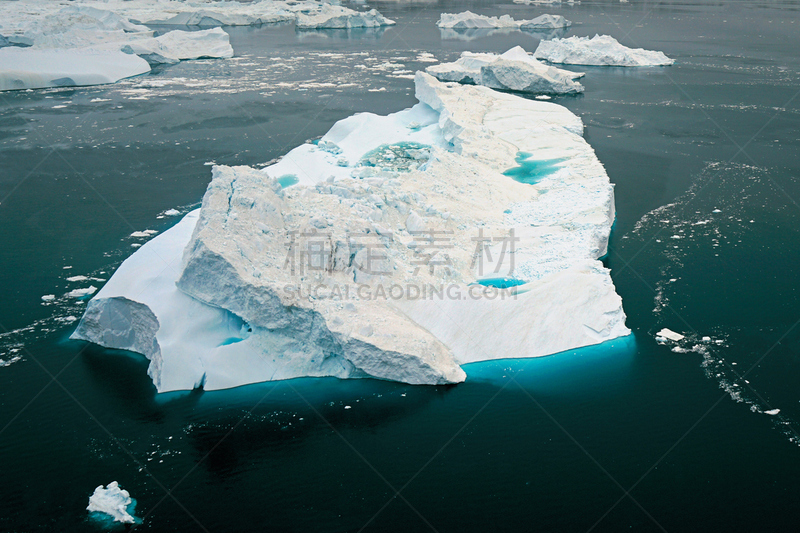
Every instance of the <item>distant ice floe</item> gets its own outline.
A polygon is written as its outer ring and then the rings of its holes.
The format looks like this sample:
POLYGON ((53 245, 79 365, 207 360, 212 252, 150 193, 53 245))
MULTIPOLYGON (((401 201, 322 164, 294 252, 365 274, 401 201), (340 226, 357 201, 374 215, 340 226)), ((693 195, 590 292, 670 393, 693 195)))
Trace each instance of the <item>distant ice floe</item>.
POLYGON ((606 35, 596 35, 592 38, 577 36, 566 38, 541 41, 534 55, 538 59, 546 60, 553 63, 599 66, 622 66, 626 67, 649 66, 666 66, 674 64, 674 60, 667 57, 663 52, 629 48, 622 45, 613 37, 606 35))
MULTIPOLYGON (((0 90, 32 89, 39 88, 107 84, 149 72, 151 64, 172 64, 181 60, 203 58, 229 58, 233 56, 228 34, 219 28, 196 32, 174 31, 156 37, 147 27, 135 24, 114 12, 83 5, 70 5, 52 13, 42 12, 38 16, 19 24, 7 39, 26 47, 7 47, 0 49, 0 90)), ((21 8, 22 2, 14 2, 14 8, 21 8)), ((9 12, 7 5, 0 12, 9 12)))
POLYGON ((536 36, 542 39, 550 39, 563 36, 567 29, 572 23, 562 16, 545 14, 530 20, 516 20, 508 15, 494 17, 479 15, 468 11, 457 14, 442 13, 437 25, 440 29, 442 39, 449 40, 464 40, 468 41, 489 36, 498 33, 505 33, 513 31, 522 31, 536 36))
POLYGON ((466 376, 460 365, 481 360, 548 355, 629 335, 621 300, 607 270, 597 258, 604 256, 615 214, 612 187, 602 165, 583 136, 582 120, 561 106, 478 87, 441 82, 419 71, 415 79, 417 106, 385 116, 362 112, 336 123, 318 143, 302 144, 266 168, 215 166, 201 207, 133 253, 92 300, 72 338, 144 354, 150 361, 148 372, 158 392, 202 387, 209 390, 302 376, 370 377, 414 384, 460 383, 466 376), (429 229, 446 236, 448 246, 431 269, 424 234, 429 229), (449 297, 419 298, 413 291, 450 286, 449 297), (478 231, 493 241, 481 243, 485 271, 474 263, 478 231), (515 253, 501 253, 510 232, 517 239, 515 253), (488 291, 504 297, 467 297, 488 291), (513 272, 513 286, 504 285, 513 272))
POLYGON ((458 14, 442 13, 436 25, 440 28, 462 29, 485 28, 501 28, 530 29, 552 29, 569 27, 573 23, 562 16, 545 14, 530 20, 516 20, 507 14, 499 17, 480 15, 466 11, 458 14))
POLYGON ((193 32, 174 30, 158 36, 140 21, 150 24, 192 26, 250 25, 295 20, 298 29, 369 30, 396 24, 375 10, 359 12, 342 6, 316 2, 209 2, 198 5, 190 2, 145 0, 134 2, 119 1, 74 3, 62 0, 46 2, 19 0, 0 3, 0 91, 9 90, 106 84, 147 73, 153 64, 172 64, 182 60, 205 58, 231 58, 234 54, 227 32, 219 28, 193 32))
POLYGON ((517 4, 532 5, 554 5, 567 4, 569 5, 580 4, 580 1, 572 0, 513 0, 513 2, 517 4))
POLYGON ((126 524, 133 524, 139 522, 134 513, 136 504, 136 500, 132 499, 128 491, 121 489, 116 481, 113 481, 105 487, 102 485, 98 486, 90 497, 87 509, 90 513, 100 513, 109 517, 114 521, 126 524))
POLYGON ((500 55, 488 53, 463 52, 458 61, 430 66, 425 71, 442 81, 452 81, 463 83, 481 85, 496 89, 537 94, 575 94, 584 92, 583 86, 575 80, 583 76, 583 74, 560 69, 542 63, 532 57, 521 47, 517 46, 500 55))

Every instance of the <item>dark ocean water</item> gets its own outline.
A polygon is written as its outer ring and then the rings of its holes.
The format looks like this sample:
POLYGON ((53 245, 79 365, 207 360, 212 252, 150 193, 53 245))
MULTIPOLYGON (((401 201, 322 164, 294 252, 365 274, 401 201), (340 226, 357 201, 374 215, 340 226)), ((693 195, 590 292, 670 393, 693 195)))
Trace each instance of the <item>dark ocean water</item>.
POLYGON ((296 32, 292 26, 229 29, 235 60, 187 62, 111 86, 0 94, 0 404, 0 531, 98 531, 84 509, 95 486, 116 480, 138 500, 139 529, 155 531, 619 531, 797 530, 800 405, 800 298, 797 279, 800 256, 800 6, 795 2, 631 2, 546 7, 464 2, 374 4, 399 25, 380 32, 296 32), (444 40, 434 24, 441 12, 466 10, 525 19, 550 11, 576 22, 567 35, 611 34, 624 44, 665 51, 677 64, 668 68, 569 67, 586 72, 584 96, 555 98, 584 119, 587 137, 616 185, 617 220, 607 260, 634 335, 611 343, 535 360, 506 360, 468 366, 469 381, 455 387, 418 387, 369 380, 301 379, 216 392, 155 395, 143 358, 67 340, 84 304, 64 293, 102 283, 133 250, 132 231, 166 229, 178 219, 163 212, 196 207, 211 177, 207 162, 258 165, 324 133, 335 121, 359 111, 389 113, 414 104, 412 72, 427 65, 423 51, 449 61, 463 50, 503 51, 518 43, 532 52, 539 38, 518 32, 467 40, 444 40), (664 326, 687 335, 680 354, 656 343, 653 334, 664 326), (65 278, 80 275, 96 279, 72 282, 65 278))

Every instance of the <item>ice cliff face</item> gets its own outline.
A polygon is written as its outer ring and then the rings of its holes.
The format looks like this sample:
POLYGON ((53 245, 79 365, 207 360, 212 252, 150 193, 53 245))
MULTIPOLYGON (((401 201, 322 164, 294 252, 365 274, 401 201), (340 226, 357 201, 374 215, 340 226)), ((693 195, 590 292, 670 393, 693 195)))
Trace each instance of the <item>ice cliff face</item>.
POLYGON ((466 378, 460 364, 496 358, 541 356, 628 335, 624 313, 608 272, 597 259, 605 254, 614 213, 613 189, 601 164, 582 137, 582 121, 563 107, 476 87, 442 83, 420 72, 415 79, 418 106, 386 116, 361 113, 339 122, 315 145, 302 145, 262 171, 247 167, 215 167, 200 209, 135 252, 91 301, 73 338, 144 353, 151 361, 149 372, 159 391, 188 389, 202 384, 207 390, 301 376, 373 377, 416 384, 456 383, 466 378))
POLYGON ((583 92, 583 86, 574 80, 582 77, 583 73, 571 72, 543 64, 532 57, 523 49, 517 46, 500 55, 488 53, 463 52, 460 58, 455 62, 432 65, 425 71, 442 81, 452 81, 486 86, 490 88, 536 94, 575 94, 583 92))
POLYGON ((581 65, 614 66, 634 67, 639 66, 665 66, 672 65, 674 61, 666 56, 663 52, 629 48, 622 45, 612 37, 607 35, 596 35, 592 38, 584 37, 573 37, 541 41, 534 55, 537 59, 541 59, 554 63, 581 65))

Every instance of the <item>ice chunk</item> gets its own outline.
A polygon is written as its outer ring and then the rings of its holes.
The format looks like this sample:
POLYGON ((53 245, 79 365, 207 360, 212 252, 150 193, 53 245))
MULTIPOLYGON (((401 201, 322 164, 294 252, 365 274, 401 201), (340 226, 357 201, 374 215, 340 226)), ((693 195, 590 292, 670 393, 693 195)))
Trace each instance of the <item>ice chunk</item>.
POLYGON ((93 286, 89 286, 91 287, 79 289, 75 289, 67 293, 67 296, 73 298, 80 298, 94 294, 97 290, 97 288, 93 286))
POLYGON ((521 47, 517 46, 500 55, 485 53, 464 52, 456 62, 429 66, 425 71, 443 81, 454 81, 462 83, 476 84, 498 89, 529 93, 572 94, 584 92, 583 86, 575 80, 584 74, 567 71, 543 64, 529 55, 521 47))
POLYGON ((90 497, 87 509, 90 512, 102 513, 111 517, 114 521, 124 523, 136 523, 137 520, 133 514, 136 502, 126 490, 120 488, 116 481, 113 481, 105 487, 102 485, 98 486, 90 497))
POLYGON ((682 341, 685 337, 684 335, 677 333, 666 328, 661 329, 656 335, 656 336, 676 342, 682 341))
POLYGON ((95 85, 113 83, 121 79, 142 74, 150 71, 150 66, 145 60, 135 55, 126 54, 118 51, 70 50, 39 50, 27 48, 8 47, 0 49, 0 91, 38 88, 95 85))
POLYGON ((768 415, 774 416, 780 413, 780 409, 772 409, 763 412, 768 415))
POLYGON ((545 60, 554 63, 581 65, 616 66, 634 67, 639 66, 663 66, 672 65, 674 61, 666 56, 663 52, 629 48, 622 45, 613 37, 606 35, 596 35, 592 38, 575 36, 566 38, 541 41, 534 55, 538 59, 545 60))

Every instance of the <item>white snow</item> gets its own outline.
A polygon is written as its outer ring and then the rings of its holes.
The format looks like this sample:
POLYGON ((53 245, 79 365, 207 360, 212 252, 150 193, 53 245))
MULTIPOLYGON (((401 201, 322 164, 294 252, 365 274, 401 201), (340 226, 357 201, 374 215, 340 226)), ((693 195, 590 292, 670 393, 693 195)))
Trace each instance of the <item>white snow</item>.
POLYGON ((158 391, 190 389, 200 385, 209 390, 300 376, 373 377, 415 384, 456 383, 466 379, 460 365, 480 360, 547 355, 628 335, 620 299, 602 262, 614 216, 613 190, 605 171, 582 136, 582 121, 562 106, 501 93, 482 87, 443 83, 419 72, 415 80, 418 105, 384 117, 362 112, 339 122, 317 143, 294 148, 279 163, 263 168, 214 166, 202 207, 138 249, 92 299, 73 337, 144 354, 151 360, 148 371, 158 391), (450 245, 436 269, 425 263, 425 238, 414 230, 441 231, 450 245), (497 240, 489 244, 493 257, 483 268, 474 262, 478 230, 497 240), (510 275, 524 283, 512 289, 482 288, 475 280, 510 275), (501 172, 543 164, 546 171, 527 184, 501 172), (410 291, 446 286, 448 297, 416 298, 410 291), (499 239, 513 232, 517 240, 514 254, 501 254, 499 239))
POLYGON ((456 62, 438 64, 427 67, 426 72, 443 81, 453 81, 481 85, 497 89, 531 93, 574 94, 583 92, 583 86, 574 80, 583 76, 583 74, 560 69, 542 63, 532 57, 522 48, 517 46, 502 54, 464 52, 456 62))
POLYGON ((530 20, 516 20, 507 14, 499 17, 488 16, 475 14, 469 11, 456 14, 442 13, 437 24, 438 28, 465 29, 500 28, 527 29, 548 29, 565 28, 571 26, 571 22, 567 20, 563 16, 545 14, 530 20))
POLYGON ((663 52, 629 48, 622 45, 613 37, 606 35, 596 35, 592 38, 575 36, 567 38, 547 40, 541 41, 534 55, 538 59, 546 60, 552 63, 582 65, 617 66, 633 67, 638 66, 661 66, 672 65, 674 61, 666 56, 663 52))
POLYGON ((133 502, 128 491, 121 489, 116 481, 113 481, 105 487, 101 485, 97 487, 89 499, 88 511, 103 513, 112 517, 115 521, 123 523, 136 523, 135 517, 128 512, 128 508, 133 502))
POLYGON ((678 342, 685 338, 685 336, 668 329, 669 328, 664 328, 657 333, 656 332, 656 337, 658 337, 676 342, 678 342))

